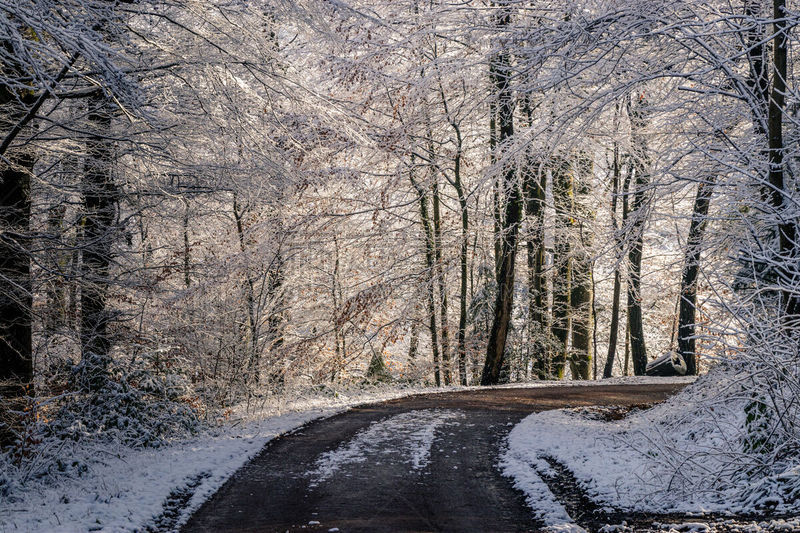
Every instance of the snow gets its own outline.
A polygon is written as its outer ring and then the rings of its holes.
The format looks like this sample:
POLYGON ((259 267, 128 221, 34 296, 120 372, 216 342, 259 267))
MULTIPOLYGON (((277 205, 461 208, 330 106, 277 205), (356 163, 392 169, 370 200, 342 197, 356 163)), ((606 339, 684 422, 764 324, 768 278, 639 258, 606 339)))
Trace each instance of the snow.
MULTIPOLYGON (((70 460, 85 466, 84 474, 29 481, 5 498, 0 498, 0 532, 45 532, 52 533, 82 531, 117 532, 145 530, 149 527, 160 531, 176 529, 237 470, 262 449, 269 440, 317 418, 331 416, 357 404, 397 398, 425 390, 418 388, 386 389, 339 391, 334 396, 297 398, 290 401, 266 403, 257 409, 240 407, 230 413, 231 418, 222 425, 158 448, 140 449, 122 447, 112 450, 93 443, 72 444, 61 453, 70 460)), ((417 436, 415 464, 422 465, 427 459, 421 448, 430 447, 429 435, 420 429, 417 436)))
MULTIPOLYGON (((554 459, 571 471, 586 494, 600 506, 625 511, 695 514, 711 513, 763 515, 765 503, 800 478, 800 465, 787 469, 779 475, 750 480, 744 475, 740 460, 745 400, 735 396, 736 376, 720 373, 703 378, 677 395, 649 410, 637 410, 621 420, 604 418, 602 410, 581 408, 547 411, 529 415, 510 431, 508 438, 508 448, 502 459, 502 468, 526 494, 529 500, 539 499, 542 488, 537 472, 548 472, 546 457, 554 459)), ((772 512, 792 514, 800 512, 800 502, 787 500, 772 512)), ((692 524, 686 523, 681 530, 691 530, 692 524)))
POLYGON ((423 469, 428 465, 435 434, 437 430, 459 419, 463 419, 465 415, 459 411, 430 409, 411 411, 396 415, 372 424, 335 450, 323 454, 315 463, 315 468, 307 473, 311 480, 310 486, 316 486, 329 479, 341 469, 347 466, 365 462, 368 456, 384 456, 391 460, 406 463, 414 471, 423 469))
POLYGON ((320 416, 328 415, 330 411, 311 410, 300 413, 287 414, 240 426, 211 431, 156 449, 123 449, 93 457, 97 450, 79 448, 72 458, 89 464, 89 472, 80 478, 58 480, 54 485, 33 485, 10 500, 0 502, 0 531, 31 531, 68 532, 85 530, 114 532, 129 531, 150 525, 165 511, 164 504, 172 493, 196 482, 178 519, 171 525, 175 527, 223 484, 227 478, 262 448, 270 439, 320 416))
POLYGON ((569 533, 580 533, 586 531, 573 522, 565 509, 557 500, 537 472, 549 469, 549 465, 541 461, 536 461, 534 467, 528 460, 526 455, 517 453, 510 449, 502 455, 499 466, 504 475, 513 478, 514 487, 526 494, 526 501, 532 510, 535 517, 545 524, 547 531, 569 533))
MULTIPOLYGON (((479 389, 475 387, 446 387, 434 390, 423 388, 356 390, 338 390, 333 394, 267 402, 259 406, 240 407, 229 413, 231 419, 219 426, 155 449, 136 449, 121 447, 111 450, 95 443, 66 443, 62 455, 82 467, 71 474, 29 481, 0 501, 0 532, 25 531, 67 532, 87 530, 113 532, 143 530, 149 527, 168 530, 178 527, 238 469, 263 448, 269 440, 319 417, 330 416, 358 404, 404 397, 416 393, 430 394, 479 389)), ((411 470, 424 469, 429 459, 435 433, 464 416, 462 412, 442 410, 424 410, 395 416, 375 424, 338 449, 333 451, 316 465, 319 483, 337 469, 356 464, 370 446, 381 441, 394 459, 408 465, 411 470)), ((563 517, 566 513, 530 467, 524 465, 526 455, 508 460, 508 468, 517 468, 528 491, 541 490, 540 508, 547 507, 546 513, 554 531, 582 531, 563 517)), ((663 378, 617 378, 600 382, 557 382, 556 386, 591 386, 622 383, 634 384, 663 383, 670 381, 663 378)), ((499 386, 552 387, 554 382, 543 382, 499 386)), ((579 436, 582 421, 567 440, 581 441, 579 436)), ((671 381, 682 383, 692 378, 678 378, 671 381)), ((524 424, 511 431, 524 431, 524 424)))

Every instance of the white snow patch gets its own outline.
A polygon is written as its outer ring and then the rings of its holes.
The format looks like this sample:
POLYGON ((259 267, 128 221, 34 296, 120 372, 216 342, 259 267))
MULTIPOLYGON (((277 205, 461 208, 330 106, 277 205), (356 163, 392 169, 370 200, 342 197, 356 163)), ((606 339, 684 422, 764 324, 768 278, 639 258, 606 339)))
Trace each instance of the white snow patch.
POLYGON ((465 415, 459 411, 427 409, 411 411, 393 416, 381 421, 374 423, 367 428, 358 432, 354 437, 334 450, 322 454, 315 463, 315 468, 306 474, 312 478, 310 485, 315 486, 331 478, 343 467, 364 462, 371 455, 389 455, 399 457, 400 461, 407 462, 412 470, 420 470, 428 466, 431 450, 437 429, 458 419, 462 419, 465 415))
POLYGON ((586 531, 573 522, 564 507, 559 503, 546 484, 537 473, 537 469, 550 468, 545 462, 537 460, 533 463, 535 467, 528 460, 528 455, 524 453, 520 454, 518 448, 509 448, 501 456, 499 465, 504 475, 513 479, 514 487, 526 494, 526 501, 533 512, 534 516, 545 524, 547 531, 570 533, 582 533, 586 531))

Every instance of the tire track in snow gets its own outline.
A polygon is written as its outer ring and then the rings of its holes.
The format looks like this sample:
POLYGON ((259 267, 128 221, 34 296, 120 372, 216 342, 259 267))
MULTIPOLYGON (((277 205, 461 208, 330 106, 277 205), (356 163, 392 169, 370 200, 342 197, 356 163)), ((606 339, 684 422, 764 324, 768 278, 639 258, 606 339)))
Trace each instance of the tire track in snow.
POLYGON ((414 471, 422 470, 429 464, 431 451, 437 430, 465 417, 464 413, 452 410, 443 410, 429 409, 411 411, 393 416, 375 423, 354 435, 351 439, 334 450, 323 453, 315 462, 315 468, 305 474, 310 478, 309 487, 313 488, 330 479, 340 471, 352 466, 376 459, 405 463, 414 471))

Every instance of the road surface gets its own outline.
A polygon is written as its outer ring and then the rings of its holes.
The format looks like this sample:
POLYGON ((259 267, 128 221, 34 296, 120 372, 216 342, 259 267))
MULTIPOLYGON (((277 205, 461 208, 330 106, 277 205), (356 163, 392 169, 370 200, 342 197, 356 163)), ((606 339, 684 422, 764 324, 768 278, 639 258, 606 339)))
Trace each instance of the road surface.
POLYGON ((420 395, 355 408, 334 417, 315 421, 289 434, 274 439, 200 508, 183 528, 184 532, 227 532, 314 531, 369 532, 428 531, 538 531, 541 527, 521 494, 500 473, 496 465, 505 438, 512 426, 531 413, 558 408, 597 405, 634 406, 662 401, 685 385, 665 384, 636 385, 562 386, 535 388, 504 388, 420 395))

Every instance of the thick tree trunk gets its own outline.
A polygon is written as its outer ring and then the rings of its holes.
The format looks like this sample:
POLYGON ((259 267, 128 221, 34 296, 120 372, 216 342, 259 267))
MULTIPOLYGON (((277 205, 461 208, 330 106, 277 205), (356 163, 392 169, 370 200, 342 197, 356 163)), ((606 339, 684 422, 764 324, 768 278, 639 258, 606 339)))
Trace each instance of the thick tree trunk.
POLYGON ((113 177, 114 153, 114 143, 108 136, 112 120, 111 104, 103 95, 90 97, 88 101, 89 136, 86 143, 86 155, 82 186, 84 205, 84 213, 82 233, 82 271, 80 336, 82 352, 83 387, 94 392, 101 389, 107 384, 111 342, 109 336, 108 327, 112 314, 107 306, 110 266, 112 258, 112 249, 116 236, 115 220, 118 201, 118 191, 113 177))
POLYGON ((582 252, 573 259, 572 272, 572 284, 570 294, 570 303, 572 318, 572 345, 570 362, 573 379, 590 379, 590 365, 592 357, 592 326, 593 322, 591 309, 592 289, 592 278, 591 263, 587 253, 582 252))
POLYGON ((576 167, 574 189, 575 197, 571 219, 580 219, 575 236, 580 243, 580 248, 573 254, 572 265, 572 275, 570 291, 570 305, 572 340, 570 362, 573 379, 590 379, 590 366, 594 354, 592 349, 593 325, 592 301, 593 297, 593 279, 592 262, 590 253, 592 242, 591 235, 584 226, 584 222, 594 218, 593 213, 578 201, 589 193, 593 166, 591 159, 582 154, 579 158, 576 167))
MULTIPOLYGON (((545 166, 534 159, 533 154, 527 153, 526 164, 523 173, 523 183, 525 202, 525 215, 528 229, 527 234, 528 312, 528 328, 529 348, 532 352, 532 367, 538 379, 546 379, 551 371, 550 366, 549 339, 550 335, 547 308, 549 298, 547 294, 547 281, 545 277, 545 226, 544 222, 545 194, 547 183, 547 172, 545 166)), ((523 101, 529 126, 533 123, 532 110, 528 98, 523 101)))
POLYGON ((553 336, 558 344, 553 360, 553 377, 561 380, 564 376, 565 367, 568 357, 568 339, 570 330, 572 273, 571 240, 573 238, 574 210, 573 200, 574 190, 572 166, 566 158, 558 158, 553 161, 551 169, 555 215, 553 262, 555 270, 553 281, 553 301, 551 326, 553 336))
POLYGON ((686 246, 682 276, 681 289, 679 296, 678 350, 687 366, 687 375, 697 375, 697 365, 695 347, 695 319, 697 296, 697 286, 703 235, 707 222, 707 217, 714 184, 713 176, 708 181, 702 182, 698 185, 686 246))
MULTIPOLYGON (((0 447, 12 443, 19 423, 16 413, 22 412, 23 397, 32 393, 31 387, 34 375, 32 352, 32 302, 30 257, 27 247, 28 229, 31 215, 30 190, 30 180, 35 160, 33 155, 28 149, 11 149, 6 154, 7 161, 0 161, 0 265, 0 447)), ((0 86, 0 104, 17 109, 1 119, 5 130, 7 124, 18 120, 18 114, 24 113, 24 108, 15 106, 16 95, 7 88, 0 86)))
MULTIPOLYGON (((505 161, 504 166, 503 179, 502 183, 505 203, 505 209, 502 232, 501 260, 500 264, 494 318, 487 347, 487 353, 481 379, 481 385, 490 385, 499 383, 504 362, 507 337, 513 306, 513 291, 518 234, 522 216, 522 198, 514 167, 511 161, 505 161)), ((495 66, 493 80, 497 98, 497 112, 499 127, 498 148, 501 148, 510 141, 514 133, 513 121, 514 101, 510 83, 511 71, 510 54, 504 50, 496 54, 491 63, 495 66)), ((511 18, 510 10, 506 6, 498 13, 497 26, 501 28, 510 24, 511 18)))
POLYGON ((633 165, 635 173, 633 208, 630 215, 632 219, 631 228, 631 243, 628 255, 628 321, 630 333, 630 349, 635 375, 644 375, 647 363, 647 355, 643 326, 641 278, 644 232, 648 210, 647 204, 649 179, 648 173, 649 161, 648 147, 641 131, 646 124, 646 102, 643 95, 639 95, 636 102, 628 101, 628 111, 631 122, 633 153, 633 165))

